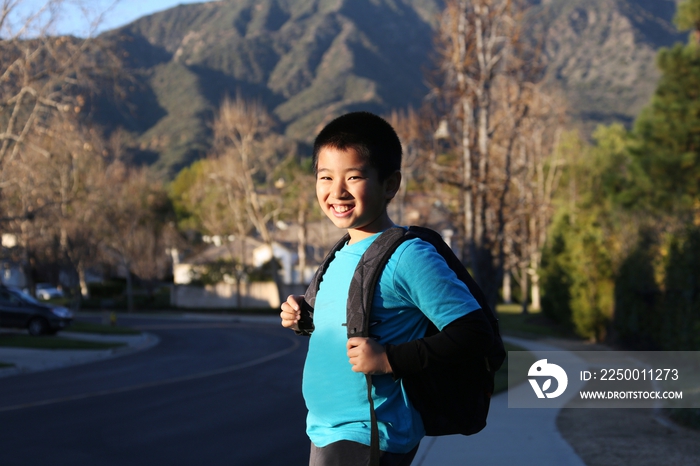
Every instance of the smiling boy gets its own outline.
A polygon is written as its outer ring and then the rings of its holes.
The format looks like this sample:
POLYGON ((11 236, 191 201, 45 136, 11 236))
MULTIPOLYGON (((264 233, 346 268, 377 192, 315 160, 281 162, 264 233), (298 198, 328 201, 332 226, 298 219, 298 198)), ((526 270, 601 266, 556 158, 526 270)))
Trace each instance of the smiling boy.
MULTIPOLYGON (((311 336, 303 377, 303 392, 308 410, 307 433, 311 440, 310 466, 339 465, 355 466, 369 464, 370 414, 365 374, 372 374, 372 396, 379 427, 380 460, 382 465, 410 465, 425 433, 420 416, 411 405, 401 383, 401 377, 419 372, 422 368, 489 343, 493 334, 477 302, 433 246, 419 239, 408 240, 399 246, 386 264, 376 288, 370 316, 370 338, 348 338, 345 325, 348 292, 355 268, 363 254, 380 233, 394 226, 387 212, 387 206, 400 187, 401 144, 392 127, 378 116, 363 111, 344 115, 332 121, 319 134, 314 143, 314 162, 317 198, 322 211, 339 228, 347 230, 350 239, 337 253, 325 272, 316 297, 314 316, 314 330, 311 336), (441 331, 433 336, 424 338, 429 321, 441 331)), ((282 326, 298 330, 302 296, 290 296, 282 306, 282 326)))
POLYGON ((388 202, 395 196, 400 184, 400 171, 395 171, 381 179, 378 170, 370 165, 354 148, 339 149, 334 147, 324 147, 318 153, 316 164, 317 183, 316 188, 318 201, 324 212, 338 228, 346 229, 350 235, 350 244, 354 243, 393 226, 386 209, 388 202))

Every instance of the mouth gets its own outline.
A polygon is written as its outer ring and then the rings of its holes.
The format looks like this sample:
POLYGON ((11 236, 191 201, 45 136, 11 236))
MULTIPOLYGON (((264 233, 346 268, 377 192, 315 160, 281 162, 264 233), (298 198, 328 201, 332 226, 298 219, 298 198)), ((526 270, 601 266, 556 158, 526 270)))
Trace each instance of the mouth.
POLYGON ((351 211, 354 209, 354 205, 344 205, 334 204, 330 206, 332 212, 337 216, 342 216, 346 215, 351 211))

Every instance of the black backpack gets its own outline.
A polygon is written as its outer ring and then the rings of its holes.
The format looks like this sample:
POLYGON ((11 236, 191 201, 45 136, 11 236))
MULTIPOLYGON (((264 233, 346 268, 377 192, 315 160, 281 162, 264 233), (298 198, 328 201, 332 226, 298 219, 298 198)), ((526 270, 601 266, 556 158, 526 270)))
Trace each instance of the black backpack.
MULTIPOLYGON (((458 258, 437 232, 427 228, 412 226, 408 228, 394 227, 382 233, 370 246, 361 258, 355 270, 348 294, 347 311, 347 337, 368 336, 369 317, 375 289, 385 265, 401 243, 412 238, 419 238, 433 245, 449 266, 466 285, 482 309, 491 325, 494 335, 493 345, 486 353, 486 358, 469 355, 455 361, 448 367, 428 367, 416 375, 402 378, 404 387, 413 405, 421 415, 427 435, 434 436, 457 434, 470 435, 484 429, 494 386, 494 375, 505 359, 506 353, 501 337, 496 316, 489 306, 482 291, 458 258)), ((313 309, 317 292, 324 274, 337 251, 341 249, 350 238, 347 234, 330 251, 317 271, 305 294, 299 333, 309 335, 313 330, 313 309)), ((368 397, 371 409, 373 455, 378 455, 378 430, 371 393, 371 376, 367 376, 368 386, 368 397)), ((431 336, 439 331, 431 323, 425 336, 431 336)))

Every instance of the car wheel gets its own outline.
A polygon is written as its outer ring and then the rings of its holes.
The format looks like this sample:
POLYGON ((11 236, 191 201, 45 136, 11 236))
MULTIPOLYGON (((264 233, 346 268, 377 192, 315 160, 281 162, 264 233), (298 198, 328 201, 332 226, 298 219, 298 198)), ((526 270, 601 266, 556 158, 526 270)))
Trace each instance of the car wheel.
POLYGON ((29 322, 28 329, 29 334, 33 336, 39 336, 47 333, 48 329, 48 322, 44 319, 39 317, 35 317, 29 322))

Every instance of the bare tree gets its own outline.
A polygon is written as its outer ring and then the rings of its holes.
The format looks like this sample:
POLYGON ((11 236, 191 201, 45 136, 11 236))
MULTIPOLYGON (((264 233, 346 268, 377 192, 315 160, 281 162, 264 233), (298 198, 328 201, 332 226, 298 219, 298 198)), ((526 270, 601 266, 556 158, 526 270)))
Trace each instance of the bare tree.
POLYGON ((494 85, 514 34, 515 19, 511 16, 512 2, 508 0, 453 0, 447 2, 439 33, 442 50, 441 68, 445 76, 444 84, 455 97, 455 114, 460 122, 460 147, 463 159, 464 213, 464 230, 470 249, 468 253, 473 255, 475 249, 485 242, 484 222, 486 195, 486 183, 489 166, 492 103, 494 99, 494 85))
POLYGON ((448 0, 440 25, 438 41, 439 46, 441 79, 439 92, 453 102, 452 111, 448 118, 456 132, 457 147, 461 157, 462 176, 457 184, 462 194, 463 216, 462 226, 465 240, 463 256, 472 266, 477 280, 484 290, 490 304, 495 306, 505 266, 505 237, 513 172, 513 155, 532 101, 532 84, 541 78, 542 58, 521 36, 524 6, 516 0, 448 0))
POLYGON ((545 244, 554 209, 553 202, 554 194, 558 187, 564 161, 560 153, 559 144, 563 129, 565 108, 555 98, 536 91, 530 104, 531 112, 525 121, 517 142, 516 174, 513 179, 515 208, 512 214, 512 227, 507 234, 515 239, 516 245, 511 251, 514 257, 512 261, 518 271, 515 275, 521 287, 523 312, 527 312, 528 302, 535 311, 540 309, 539 272, 542 259, 542 250, 545 244))
POLYGON ((406 206, 409 201, 411 191, 415 192, 426 187, 424 168, 429 161, 430 155, 428 148, 431 144, 432 138, 432 131, 430 131, 430 125, 426 123, 419 113, 411 108, 404 111, 393 111, 388 118, 388 120, 397 133, 401 142, 403 155, 402 160, 402 181, 400 189, 389 208, 395 209, 396 214, 392 216, 400 225, 406 222, 406 206))
POLYGON ((23 267, 30 282, 27 287, 33 290, 31 259, 36 248, 56 249, 52 258, 46 257, 49 261, 63 263, 66 259, 84 279, 84 266, 89 257, 94 255, 97 237, 90 233, 91 224, 90 217, 95 214, 90 201, 95 189, 101 189, 96 183, 103 168, 103 157, 100 138, 97 132, 82 129, 74 118, 52 118, 46 125, 41 133, 32 132, 26 140, 30 143, 14 158, 7 160, 0 176, 3 181, 3 195, 0 199, 0 208, 9 215, 3 227, 8 231, 17 233, 24 251, 23 267))
POLYGON ((235 99, 225 98, 214 122, 214 143, 209 159, 211 163, 209 177, 218 187, 230 215, 237 219, 237 236, 243 242, 249 231, 248 224, 254 229, 270 250, 272 260, 273 280, 278 281, 277 264, 274 259, 273 238, 270 226, 271 220, 277 217, 282 210, 282 199, 274 186, 275 167, 281 158, 280 153, 289 149, 284 139, 272 131, 273 121, 260 102, 247 101, 239 95, 235 99))
POLYGON ((27 8, 28 2, 20 0, 2 0, 2 12, 0 16, 0 33, 4 36, 0 44, 0 110, 2 114, 0 133, 0 167, 7 158, 16 157, 31 132, 42 127, 50 115, 57 113, 80 113, 88 103, 91 94, 104 79, 114 77, 113 73, 121 68, 119 61, 97 38, 79 39, 65 36, 55 37, 50 35, 52 24, 65 2, 57 0, 48 1, 39 9, 15 26, 9 22, 21 7, 27 8))
POLYGON ((97 131, 82 128, 75 118, 63 119, 55 118, 45 131, 41 140, 38 144, 51 154, 48 159, 39 153, 40 162, 27 164, 35 173, 43 175, 44 192, 47 199, 52 199, 56 207, 50 210, 49 220, 59 239, 61 258, 66 260, 77 275, 73 292, 74 297, 88 296, 86 276, 86 268, 96 263, 101 239, 94 229, 96 218, 101 214, 98 208, 99 191, 104 189, 100 182, 107 162, 107 152, 97 131))
POLYGON ((226 190, 227 198, 231 206, 237 205, 237 200, 244 200, 243 207, 250 222, 258 233, 265 244, 272 245, 272 238, 268 224, 272 214, 270 206, 265 204, 264 192, 270 185, 267 177, 273 173, 277 155, 272 127, 273 121, 261 104, 257 102, 247 102, 239 95, 233 100, 226 98, 221 106, 219 114, 214 123, 214 142, 212 152, 212 159, 217 160, 219 170, 211 175, 216 180, 222 182, 226 190))
POLYGON ((206 232, 227 239, 223 243, 228 250, 230 258, 234 259, 235 277, 237 289, 237 307, 242 307, 241 285, 247 274, 246 259, 246 238, 253 228, 245 209, 245 198, 237 194, 233 184, 229 182, 226 172, 229 168, 224 160, 216 158, 209 158, 200 162, 201 166, 201 171, 187 193, 188 197, 189 208, 197 218, 199 226, 206 232), (228 238, 232 235, 238 244, 237 248, 228 238))
POLYGON ((315 179, 309 159, 300 159, 296 151, 296 147, 293 143, 289 148, 287 157, 280 163, 275 171, 274 180, 274 185, 280 191, 282 208, 281 218, 297 224, 297 250, 298 262, 297 266, 298 274, 296 283, 304 283, 305 279, 304 274, 307 266, 308 226, 309 221, 321 218, 321 214, 315 207, 317 203, 314 187, 315 179))
MULTIPOLYGON (((72 121, 86 113, 93 96, 103 90, 107 84, 114 85, 123 69, 117 55, 97 38, 79 39, 72 37, 52 35, 54 23, 68 2, 64 0, 48 0, 42 3, 23 0, 0 0, 0 172, 4 171, 4 166, 21 156, 22 151, 31 150, 49 157, 51 152, 41 146, 42 136, 52 124, 56 117, 72 121)), ((0 179, 0 198, 5 195, 6 179, 0 179)), ((0 222, 14 218, 5 213, 0 212, 0 222)), ((100 17, 96 15, 94 26, 98 24, 100 17)))
POLYGON ((164 187, 147 168, 130 168, 119 161, 114 161, 105 170, 103 181, 106 188, 100 192, 101 198, 98 205, 100 214, 99 234, 103 237, 102 247, 107 257, 121 267, 125 275, 127 287, 127 307, 130 312, 134 310, 133 276, 137 276, 143 281, 150 282, 165 275, 169 259, 166 251, 174 245, 174 214, 164 187))

